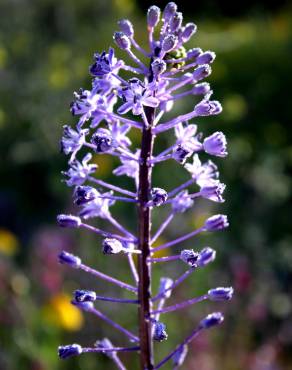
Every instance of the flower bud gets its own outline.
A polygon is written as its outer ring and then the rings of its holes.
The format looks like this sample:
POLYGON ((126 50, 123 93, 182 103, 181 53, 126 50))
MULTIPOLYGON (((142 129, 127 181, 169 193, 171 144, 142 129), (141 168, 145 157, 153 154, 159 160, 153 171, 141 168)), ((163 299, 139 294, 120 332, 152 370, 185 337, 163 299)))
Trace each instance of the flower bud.
POLYGON ((200 328, 208 329, 212 327, 220 324, 223 322, 224 318, 223 314, 219 312, 215 312, 211 314, 210 314, 207 316, 202 320, 201 321, 199 325, 200 328))
POLYGON ((75 301, 80 302, 94 302, 96 299, 96 294, 94 291, 84 290, 76 290, 74 293, 74 295, 75 301))
POLYGON ((196 63, 200 65, 204 64, 208 64, 212 63, 215 59, 216 58, 216 54, 214 52, 210 51, 206 51, 199 55, 198 56, 196 59, 196 63))
POLYGON ((178 40, 176 36, 172 34, 169 34, 163 39, 162 44, 162 50, 167 53, 168 52, 174 49, 176 45, 178 40))
POLYGON ((183 16, 181 12, 176 12, 171 19, 169 23, 170 28, 171 32, 176 32, 181 26, 183 20, 183 16))
POLYGON ((194 49, 190 49, 187 53, 187 58, 190 59, 195 59, 202 53, 202 49, 200 48, 192 48, 194 49))
POLYGON ((226 186, 218 181, 213 181, 211 184, 211 182, 206 184, 201 187, 200 194, 202 197, 216 202, 220 202, 220 203, 224 202, 222 195, 224 191, 226 186))
POLYGON ((128 37, 122 32, 115 32, 113 37, 118 47, 124 50, 132 48, 131 47, 131 43, 128 37))
POLYGON ((203 99, 202 101, 198 103, 195 107, 196 114, 199 116, 207 116, 220 114, 222 112, 222 108, 221 104, 217 101, 210 101, 206 99, 203 99))
POLYGON ((165 7, 164 11, 163 12, 162 17, 164 21, 165 22, 169 22, 170 20, 173 16, 177 10, 177 5, 173 2, 169 2, 165 7))
POLYGON ((228 227, 229 225, 228 220, 226 215, 223 215, 220 214, 212 216, 205 221, 205 229, 208 231, 215 231, 224 229, 228 227))
POLYGON ((184 262, 188 264, 189 266, 193 267, 197 265, 197 261, 199 257, 199 253, 195 252, 191 249, 187 250, 186 248, 186 250, 182 250, 180 254, 180 259, 184 262))
POLYGON ((210 66, 208 64, 204 64, 195 69, 192 75, 193 75, 193 79, 194 81, 198 81, 203 79, 207 77, 211 74, 212 70, 210 66))
POLYGON ((80 345, 76 344, 70 344, 72 345, 60 346, 58 348, 58 354, 61 359, 65 359, 71 357, 71 356, 80 355, 82 352, 82 348, 80 345))
POLYGON ((197 95, 205 95, 210 92, 210 84, 206 82, 202 82, 204 83, 199 83, 194 86, 192 90, 192 94, 197 95))
POLYGON ((160 17, 160 8, 156 6, 152 6, 148 9, 147 16, 147 23, 149 27, 153 28, 158 24, 160 17))
POLYGON ((155 322, 154 325, 153 339, 156 341, 162 342, 168 338, 168 335, 166 331, 166 325, 160 322, 155 322))
POLYGON ((72 254, 65 251, 62 251, 58 256, 59 263, 64 264, 66 264, 74 268, 79 268, 79 267, 81 264, 81 259, 78 257, 72 254))
POLYGON ((125 249, 123 245, 119 240, 112 238, 106 238, 105 240, 104 238, 102 245, 104 254, 117 254, 124 250, 125 249))
POLYGON ((209 247, 204 247, 199 254, 197 262, 198 267, 203 267, 210 263, 214 261, 216 257, 216 251, 209 247))
POLYGON ((223 287, 217 287, 219 288, 211 289, 208 292, 208 298, 213 301, 222 301, 229 300, 232 298, 233 294, 234 291, 232 287, 225 288, 223 287))
POLYGON ((151 191, 151 195, 153 204, 156 206, 161 206, 167 200, 168 196, 167 192, 163 189, 159 188, 153 188, 151 191))
POLYGON ((77 228, 79 227, 81 223, 81 219, 79 217, 71 215, 69 215, 61 214, 57 216, 57 222, 60 227, 77 228))
POLYGON ((181 37, 181 38, 184 43, 190 40, 190 39, 195 33, 197 29, 197 26, 193 23, 187 23, 183 30, 181 37))
POLYGON ((126 19, 121 19, 123 20, 118 21, 118 24, 120 29, 126 36, 131 37, 134 35, 134 30, 133 25, 130 21, 126 19))
POLYGON ((204 139, 203 146, 205 151, 209 154, 214 155, 219 157, 223 157, 227 156, 228 153, 226 149, 227 149, 227 143, 225 135, 221 132, 215 132, 215 133, 208 137, 204 139))

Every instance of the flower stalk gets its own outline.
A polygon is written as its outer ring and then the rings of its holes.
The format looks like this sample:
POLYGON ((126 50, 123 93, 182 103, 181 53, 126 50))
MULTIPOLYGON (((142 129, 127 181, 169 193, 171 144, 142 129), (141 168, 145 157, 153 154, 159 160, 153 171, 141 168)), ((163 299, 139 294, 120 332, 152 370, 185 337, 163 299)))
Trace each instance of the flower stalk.
POLYGON ((213 93, 208 82, 200 82, 211 74, 210 64, 215 60, 215 53, 197 48, 187 51, 183 45, 195 34, 197 27, 192 23, 183 24, 183 18, 175 3, 169 2, 162 12, 157 6, 150 6, 147 15, 147 24, 149 51, 142 48, 134 37, 134 28, 131 22, 125 19, 118 22, 120 31, 114 33, 114 40, 117 46, 130 57, 134 67, 117 58, 113 48, 94 55, 94 61, 89 70, 93 78, 91 91, 82 89, 74 93, 75 99, 71 106, 72 115, 80 117, 74 129, 65 124, 61 145, 62 152, 68 156, 69 169, 63 173, 66 177, 66 184, 73 189, 73 203, 80 208, 78 215, 60 214, 56 219, 60 227, 86 230, 98 238, 104 258, 128 258, 129 275, 134 282, 133 286, 84 264, 79 257, 64 251, 59 256, 59 262, 123 289, 135 297, 108 297, 102 293, 89 290, 76 289, 71 303, 83 311, 94 314, 138 345, 134 347, 115 346, 106 338, 96 341, 94 347, 83 347, 78 344, 60 346, 58 352, 61 359, 85 353, 103 353, 111 359, 118 369, 127 370, 118 356, 118 352, 138 352, 141 370, 156 370, 172 360, 173 370, 178 370, 184 362, 189 344, 201 331, 219 324, 223 321, 223 314, 216 312, 207 316, 197 325, 190 335, 163 359, 158 362, 155 358, 153 343, 168 340, 167 327, 160 319, 164 314, 183 309, 202 301, 226 301, 232 298, 233 289, 224 287, 211 289, 203 296, 185 299, 179 303, 167 305, 167 301, 177 288, 199 268, 204 268, 215 259, 216 251, 207 246, 200 251, 183 248, 183 242, 203 232, 221 231, 229 226, 227 216, 219 214, 208 217, 200 228, 153 247, 165 230, 174 224, 176 216, 189 210, 199 197, 207 201, 222 203, 225 185, 220 182, 217 166, 210 160, 202 164, 198 154, 203 151, 209 155, 222 158, 228 154, 226 137, 220 130, 203 139, 203 134, 197 132, 197 125, 189 122, 192 118, 219 114, 223 109, 218 101, 210 99, 213 93), (190 179, 170 191, 162 188, 163 184, 152 184, 152 173, 157 165, 172 160, 184 168, 190 174, 190 179), (114 176, 127 176, 133 180, 135 191, 112 184, 94 176, 99 167, 91 162, 93 155, 110 155, 119 159, 122 164, 113 170, 114 176), (98 309, 100 301, 110 302, 123 308, 135 304, 138 309, 138 326, 129 330, 98 309), (178 277, 161 277, 159 290, 153 294, 151 284, 152 271, 159 261, 162 271, 167 263, 184 263, 189 268, 178 277), (112 212, 113 206, 118 202, 131 204, 137 208, 137 234, 128 230, 112 212), (161 118, 172 109, 173 105, 188 95, 193 95, 198 102, 189 113, 174 117, 160 124, 161 118), (154 156, 154 141, 159 134, 168 130, 174 130, 175 140, 166 148, 159 149, 160 154, 154 156), (168 208, 168 215, 152 234, 152 210, 162 206, 168 208), (133 148, 128 133, 132 128, 140 130, 141 139, 139 147, 133 148), (110 231, 93 226, 85 221, 90 219, 101 219, 107 222, 110 231), (88 151, 84 158, 78 159, 81 149, 88 151), (169 251, 168 255, 160 256, 155 253, 163 250, 169 251), (123 70, 133 73, 132 78, 124 77, 123 70), (160 33, 156 29, 161 22, 160 33))

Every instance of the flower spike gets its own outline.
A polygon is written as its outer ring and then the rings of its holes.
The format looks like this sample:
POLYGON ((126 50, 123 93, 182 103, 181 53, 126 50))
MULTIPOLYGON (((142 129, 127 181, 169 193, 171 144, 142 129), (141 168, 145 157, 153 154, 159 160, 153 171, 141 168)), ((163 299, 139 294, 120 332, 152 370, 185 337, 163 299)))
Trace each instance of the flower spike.
POLYGON ((205 81, 212 73, 211 65, 217 56, 214 52, 196 47, 188 49, 186 44, 197 33, 196 23, 185 23, 182 13, 175 2, 169 2, 163 10, 154 5, 148 9, 146 22, 148 49, 142 48, 135 36, 144 32, 136 32, 133 23, 127 19, 118 20, 118 31, 113 34, 113 47, 95 53, 89 69, 92 80, 91 87, 78 89, 75 93, 70 109, 76 125, 65 125, 60 144, 62 153, 68 156, 68 170, 63 172, 67 186, 72 187, 74 208, 73 214, 65 212, 57 216, 57 224, 63 228, 71 228, 92 233, 100 250, 99 259, 112 259, 112 271, 118 270, 122 258, 129 264, 129 272, 123 281, 86 265, 80 258, 63 250, 58 257, 60 264, 69 266, 125 290, 131 297, 105 294, 85 288, 75 290, 71 303, 86 313, 94 315, 138 345, 132 346, 114 346, 108 338, 98 339, 93 347, 83 347, 77 343, 58 347, 59 358, 65 359, 85 353, 103 354, 110 358, 119 370, 127 370, 118 356, 119 352, 137 352, 140 359, 140 369, 159 369, 170 360, 175 370, 182 366, 187 355, 189 345, 203 330, 222 324, 224 317, 220 312, 214 312, 201 319, 194 330, 163 359, 155 365, 153 353, 153 340, 163 346, 168 337, 166 326, 160 319, 161 315, 183 309, 203 301, 229 301, 234 293, 232 287, 217 287, 209 289, 203 295, 167 305, 167 300, 176 293, 176 288, 193 275, 198 269, 205 268, 216 259, 216 251, 208 246, 198 251, 192 246, 186 247, 183 242, 193 240, 198 234, 225 230, 229 225, 227 216, 219 213, 207 218, 201 226, 180 235, 175 219, 179 214, 188 212, 198 201, 212 201, 219 205, 224 201, 225 184, 220 181, 217 165, 210 160, 202 162, 200 158, 201 153, 219 160, 228 156, 227 140, 223 132, 218 130, 205 138, 192 119, 221 114, 222 105, 213 98, 213 91, 210 83, 205 81), (138 307, 138 328, 125 328, 99 310, 100 301, 115 308, 116 315, 130 305, 138 307), (173 189, 168 182, 163 183, 163 176, 152 177, 152 173, 168 162, 181 167, 189 177, 173 189), (117 205, 122 201, 137 208, 137 234, 124 226, 115 213, 117 205), (152 295, 152 272, 158 262, 164 268, 167 263, 184 265, 186 271, 175 276, 176 269, 169 269, 173 276, 160 278, 158 291, 152 295), (96 157, 103 159, 107 156, 120 162, 113 170, 113 184, 98 178, 96 157), (173 108, 186 97, 197 99, 192 109, 175 117, 173 108), (170 144, 156 153, 156 144, 161 133, 169 131, 170 144), (170 208, 153 233, 151 227, 153 222, 152 213, 159 213, 156 219, 160 220, 160 209, 170 208), (132 183, 128 188, 120 187, 116 176, 127 176, 132 183), (173 235, 170 240, 162 234, 171 227, 173 235), (141 139, 138 144, 136 134, 132 134, 133 130, 139 130, 141 139), (171 252, 162 255, 156 254, 162 250, 171 252), (116 48, 126 59, 117 56, 116 48), (133 285, 127 282, 132 277, 133 285), (166 112, 170 119, 164 118, 166 112))

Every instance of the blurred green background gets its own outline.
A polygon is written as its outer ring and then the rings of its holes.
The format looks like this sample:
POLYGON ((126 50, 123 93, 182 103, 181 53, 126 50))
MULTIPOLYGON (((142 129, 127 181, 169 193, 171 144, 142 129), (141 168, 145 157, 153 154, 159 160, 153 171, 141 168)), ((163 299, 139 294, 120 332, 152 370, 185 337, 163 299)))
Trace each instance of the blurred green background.
MULTIPOLYGON (((292 267, 291 202, 292 138, 290 105, 292 101, 292 5, 285 1, 270 2, 248 1, 231 3, 207 0, 203 2, 177 2, 187 21, 194 21, 198 26, 198 32, 188 46, 214 50, 217 54, 210 81, 215 91, 215 98, 221 101, 224 109, 221 116, 198 120, 199 128, 206 135, 217 130, 224 131, 228 137, 230 154, 226 160, 214 159, 221 171, 221 181, 227 184, 226 202, 220 206, 198 201, 193 209, 179 218, 167 229, 164 241, 202 224, 205 218, 215 212, 229 214, 230 227, 227 231, 189 241, 185 245, 198 250, 207 244, 216 249, 218 257, 215 263, 196 273, 176 291, 178 299, 192 297, 211 287, 233 285, 236 291, 234 299, 228 304, 204 303, 187 310, 165 316, 170 340, 157 346, 158 359, 173 347, 209 312, 221 309, 227 314, 224 325, 203 335, 192 344, 184 369, 217 370, 283 370, 292 368, 292 304, 291 289, 292 267)), ((93 53, 113 45, 112 36, 119 18, 129 17, 136 26, 136 38, 145 44, 145 11, 152 2, 129 0, 0 0, 0 229, 0 370, 111 369, 115 366, 103 355, 87 355, 61 362, 56 355, 57 345, 76 342, 86 346, 107 335, 117 344, 123 344, 123 337, 96 318, 82 314, 69 304, 71 291, 77 288, 91 288, 100 293, 104 291, 104 284, 94 281, 82 273, 57 265, 56 256, 61 249, 67 249, 81 256, 89 264, 109 273, 114 269, 114 275, 128 281, 126 266, 122 260, 103 257, 100 252, 100 241, 86 233, 60 230, 55 226, 55 214, 72 211, 71 191, 61 181, 60 171, 66 169, 66 159, 59 152, 59 142, 63 124, 75 122, 68 111, 74 89, 91 86, 87 68, 92 62, 93 53)), ((174 164, 159 166, 159 174, 154 172, 155 184, 170 190, 187 175, 174 164), (168 175, 177 170, 177 180, 168 175)), ((134 328, 136 318, 134 309, 127 311, 113 305, 102 304, 102 308, 121 323, 134 328)), ((127 185, 127 179, 112 177, 111 172, 117 162, 108 156, 94 158, 99 165, 99 177, 127 185)), ((117 204, 112 210, 122 223, 135 231, 135 212, 117 204)), ((155 275, 176 276, 184 270, 184 266, 175 263, 161 266, 155 275)), ((138 368, 135 354, 123 357, 130 370, 138 368)), ((154 211, 154 229, 166 214, 165 210, 154 211)), ((172 142, 169 134, 160 141, 160 148, 172 142)), ((117 295, 122 293, 109 285, 107 295, 117 295)), ((189 110, 190 100, 176 110, 189 110)), ((167 1, 157 1, 156 5, 164 6, 167 1)))

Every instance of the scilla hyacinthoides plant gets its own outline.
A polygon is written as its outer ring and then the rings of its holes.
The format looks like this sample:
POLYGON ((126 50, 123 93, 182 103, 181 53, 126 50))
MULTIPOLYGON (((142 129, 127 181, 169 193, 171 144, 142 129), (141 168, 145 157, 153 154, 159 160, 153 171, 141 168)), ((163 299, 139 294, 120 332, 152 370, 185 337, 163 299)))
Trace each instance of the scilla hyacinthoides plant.
POLYGON ((62 214, 57 217, 58 224, 63 227, 80 228, 90 231, 103 238, 101 245, 105 255, 119 254, 127 258, 133 278, 132 285, 89 267, 78 257, 64 251, 59 255, 59 262, 83 271, 126 290, 132 295, 128 299, 98 295, 95 291, 81 290, 75 291, 72 303, 81 309, 95 315, 125 335, 131 344, 127 346, 115 346, 106 338, 99 340, 91 348, 75 344, 59 346, 59 355, 62 359, 88 352, 101 352, 110 357, 119 369, 126 369, 118 356, 118 352, 139 352, 141 369, 145 370, 158 369, 170 360, 175 370, 181 367, 187 352, 188 344, 201 332, 223 322, 223 313, 214 312, 203 318, 185 340, 159 362, 154 363, 153 342, 167 339, 166 325, 159 319, 161 315, 186 308, 193 304, 204 300, 219 301, 232 299, 233 289, 222 287, 211 289, 205 294, 173 305, 165 305, 172 291, 197 269, 203 268, 215 259, 215 250, 207 246, 200 251, 182 248, 182 242, 200 233, 222 230, 229 226, 226 215, 217 214, 205 220, 203 226, 184 235, 156 247, 152 246, 175 216, 191 208, 195 200, 200 197, 216 202, 222 202, 225 185, 219 182, 217 167, 211 160, 204 163, 200 161, 198 153, 204 151, 212 156, 223 157, 227 155, 225 135, 221 132, 216 132, 204 139, 197 132, 197 126, 189 121, 197 117, 215 115, 222 111, 220 103, 211 99, 212 91, 208 82, 201 82, 212 73, 210 65, 215 59, 215 53, 197 48, 186 51, 183 45, 196 33, 196 25, 192 23, 182 24, 183 18, 175 3, 169 2, 161 14, 158 6, 150 6, 147 15, 147 25, 149 41, 149 50, 145 50, 135 41, 133 25, 128 19, 118 22, 120 30, 113 35, 117 46, 125 52, 133 62, 131 66, 116 57, 113 48, 94 55, 94 62, 89 69, 93 79, 92 88, 74 93, 75 99, 71 106, 72 115, 80 117, 75 129, 65 125, 61 145, 62 151, 69 156, 69 169, 65 173, 67 185, 74 188, 74 203, 81 208, 78 216, 62 214), (126 175, 134 180, 136 189, 128 190, 94 177, 97 166, 91 163, 92 153, 118 156, 122 164, 112 172, 117 176, 126 175), (161 184, 152 184, 152 171, 156 164, 173 159, 187 170, 191 179, 174 189, 164 190, 161 184), (138 330, 132 332, 118 324, 98 309, 98 300, 134 305, 138 307, 138 330), (187 271, 177 278, 161 277, 159 291, 153 294, 151 288, 151 270, 157 262, 171 262, 186 263, 187 271), (138 231, 136 235, 121 225, 112 215, 110 209, 116 202, 131 202, 138 210, 138 231), (199 101, 190 112, 163 122, 164 113, 170 112, 175 102, 189 95, 199 96, 199 101), (153 235, 151 231, 151 212, 153 207, 170 206, 170 213, 153 235), (174 142, 170 147, 155 155, 153 151, 155 138, 160 134, 174 129, 174 142), (116 229, 115 233, 99 229, 87 222, 93 218, 103 218, 116 229), (141 146, 135 149, 131 148, 131 141, 127 135, 133 127, 141 131, 141 146), (180 253, 157 258, 154 253, 163 250, 167 250, 176 245, 180 246, 180 253), (194 193, 186 190, 193 185, 198 188, 194 193), (124 72, 133 74, 130 79, 125 79, 124 72), (135 253, 138 261, 137 267, 133 258, 135 253), (134 50, 141 54, 141 59, 135 54, 134 50), (85 156, 77 152, 86 151, 85 156), (125 113, 131 113, 127 119, 125 113), (161 21, 161 29, 157 30, 161 21))

